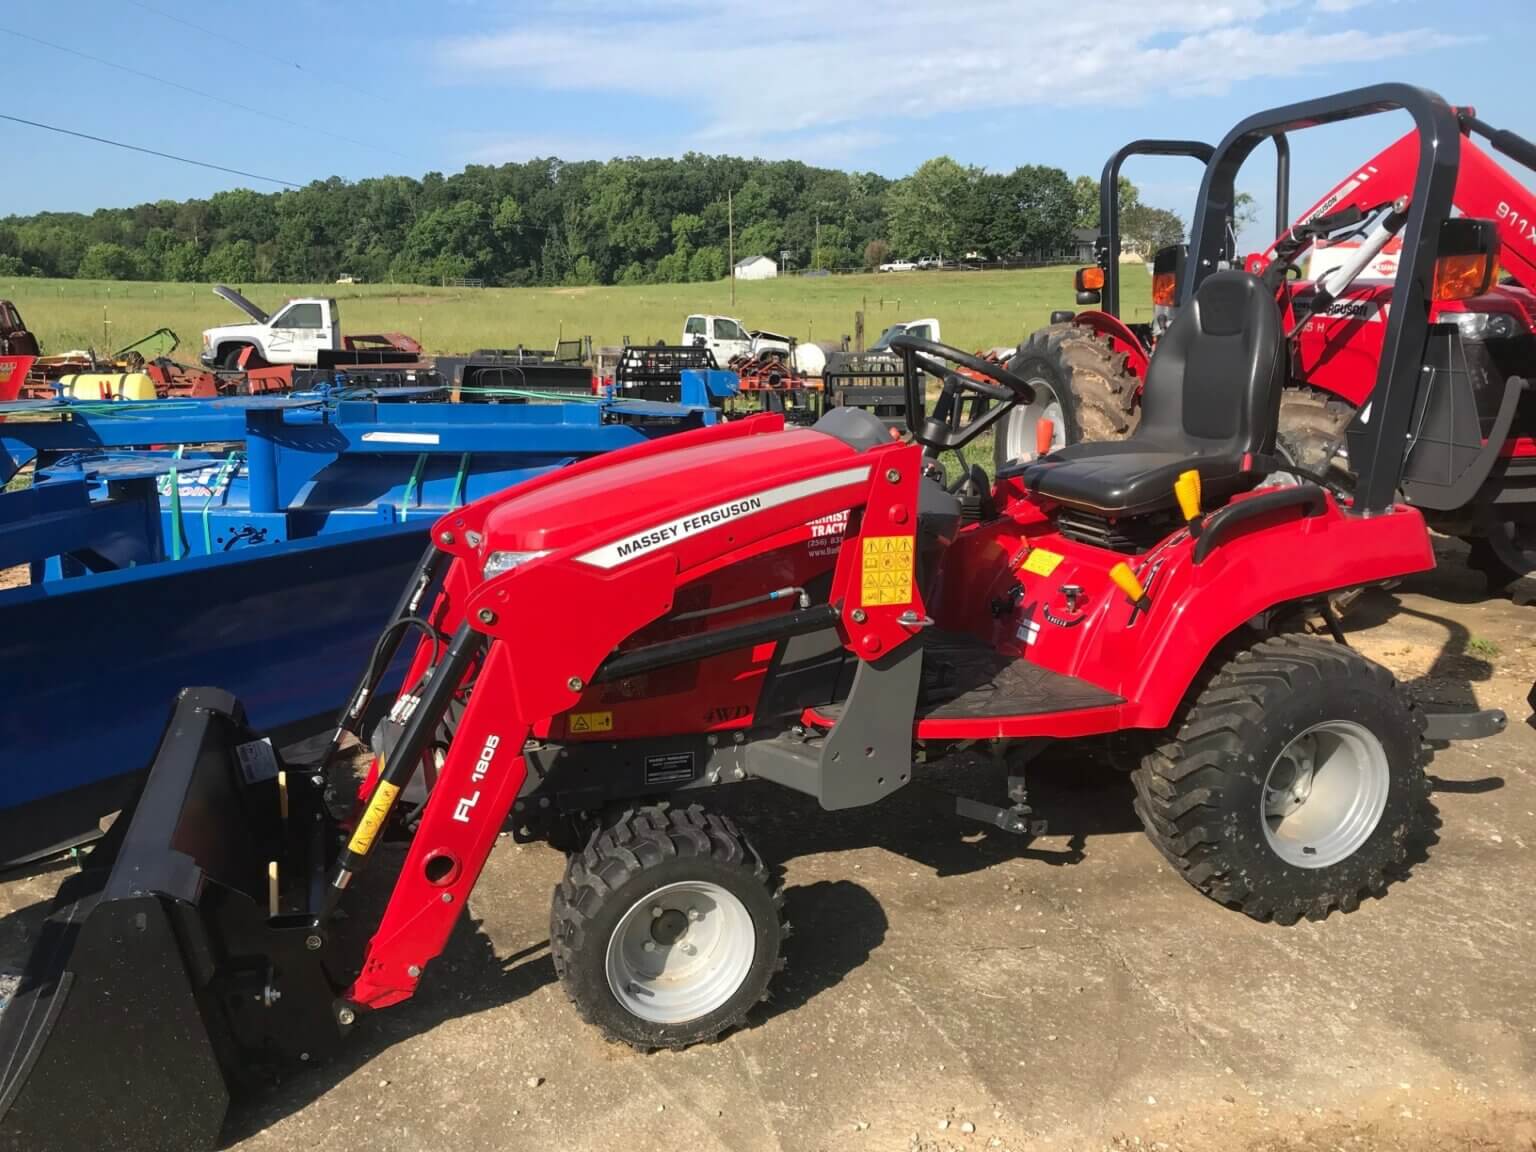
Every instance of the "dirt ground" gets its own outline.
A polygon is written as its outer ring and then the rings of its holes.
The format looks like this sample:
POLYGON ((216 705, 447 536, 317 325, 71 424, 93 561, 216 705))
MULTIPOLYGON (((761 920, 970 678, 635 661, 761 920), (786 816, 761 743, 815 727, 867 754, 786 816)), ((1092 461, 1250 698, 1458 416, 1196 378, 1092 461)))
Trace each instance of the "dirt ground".
MULTIPOLYGON (((1424 701, 1505 708, 1511 726, 1496 738, 1439 752, 1431 768, 1439 837, 1405 880, 1351 914, 1287 928, 1254 923, 1199 896, 1165 866, 1134 821, 1126 779, 1094 763, 1059 755, 1031 783, 1054 833, 1029 845, 935 814, 911 788, 875 810, 831 815, 791 793, 745 784, 721 799, 785 869, 793 934, 773 997, 748 1027, 713 1045, 645 1056, 608 1044, 579 1022, 558 988, 547 950, 548 897, 563 864, 551 849, 502 841, 485 871, 465 925, 413 1001, 368 1020, 341 1062, 292 1075, 273 1093, 235 1108, 226 1136, 234 1149, 593 1150, 968 1152, 973 1149, 1231 1152, 1536 1149, 1536 1002, 1530 984, 1536 941, 1536 738, 1524 699, 1536 674, 1536 582, 1518 586, 1515 601, 1488 599, 1449 543, 1441 571, 1364 602, 1350 619, 1351 641, 1395 670, 1424 701)), ((0 970, 17 966, 58 872, 1 882, 0 970)), ((944 770, 942 785, 989 799, 1001 792, 979 767, 944 770)))

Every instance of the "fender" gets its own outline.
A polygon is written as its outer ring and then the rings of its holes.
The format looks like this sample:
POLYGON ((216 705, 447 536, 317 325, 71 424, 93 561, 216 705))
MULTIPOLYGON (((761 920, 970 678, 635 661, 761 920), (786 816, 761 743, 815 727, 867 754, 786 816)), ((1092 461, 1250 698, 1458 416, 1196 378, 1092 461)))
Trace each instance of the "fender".
MULTIPOLYGON (((1012 716, 989 722, 985 737, 1081 737, 1128 728, 1161 728, 1170 723, 1203 664, 1233 635, 1275 607, 1313 599, 1342 588, 1432 569, 1434 560, 1421 513, 1402 504, 1371 518, 1355 517, 1326 494, 1322 503, 1295 504, 1237 520, 1195 564, 1196 541, 1182 528, 1140 556, 1124 557, 1147 592, 1147 604, 1135 608, 1109 577, 1114 555, 1063 536, 1041 519, 984 526, 952 545, 935 604, 946 627, 972 632, 1005 654, 1087 682, 1121 698, 1120 704, 1065 713, 1012 716), (1040 557, 1035 568, 1023 563, 1030 556, 1040 557)), ((959 739, 981 736, 971 721, 919 721, 918 738, 959 739)), ((1235 498, 1226 508, 1235 508, 1274 489, 1235 498)))
POLYGON ((1372 583, 1434 568, 1434 555, 1420 511, 1400 504, 1384 514, 1362 519, 1339 508, 1330 494, 1322 511, 1314 516, 1298 505, 1244 521, 1197 565, 1189 537, 1167 552, 1167 564, 1153 588, 1152 608, 1133 623, 1124 601, 1114 607, 1110 620, 1125 620, 1125 627, 1102 629, 1103 643, 1092 661, 1107 674, 1104 682, 1128 701, 1122 717, 1129 727, 1161 728, 1171 722, 1189 685, 1194 683, 1201 666, 1226 639, 1273 607, 1320 596, 1344 587, 1372 583))
POLYGON ((1150 356, 1150 352, 1122 320, 1100 309, 1077 314, 1072 322, 1108 338, 1114 351, 1126 353, 1127 359, 1127 369, 1138 379, 1137 394, 1145 380, 1150 356))

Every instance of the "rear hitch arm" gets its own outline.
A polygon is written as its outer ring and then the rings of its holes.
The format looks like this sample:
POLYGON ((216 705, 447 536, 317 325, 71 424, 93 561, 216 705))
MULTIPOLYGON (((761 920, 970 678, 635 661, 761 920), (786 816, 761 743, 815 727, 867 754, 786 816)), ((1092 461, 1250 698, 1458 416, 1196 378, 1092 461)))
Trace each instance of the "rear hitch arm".
POLYGON ((1417 712, 1422 738, 1433 743, 1485 739, 1502 732, 1507 725, 1507 716, 1502 709, 1483 709, 1469 712, 1417 712))
POLYGON ((968 820, 979 821, 1015 835, 1031 838, 1047 834, 1048 822, 1042 819, 1032 819, 1033 810, 1026 802, 1017 802, 1006 808, 963 797, 953 797, 952 814, 968 820))

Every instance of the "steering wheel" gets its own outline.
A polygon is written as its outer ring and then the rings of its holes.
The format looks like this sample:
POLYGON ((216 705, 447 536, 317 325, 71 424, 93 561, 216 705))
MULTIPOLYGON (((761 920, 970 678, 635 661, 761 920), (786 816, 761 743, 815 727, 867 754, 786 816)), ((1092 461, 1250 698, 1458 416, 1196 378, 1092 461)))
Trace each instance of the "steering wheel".
POLYGON ((940 451, 961 449, 998 421, 1013 405, 1033 403, 1036 395, 1034 387, 998 364, 931 340, 903 333, 891 337, 888 347, 902 355, 908 427, 914 439, 925 447, 928 458, 935 458, 940 451), (931 413, 925 413, 924 374, 941 380, 943 390, 931 413), (965 416, 965 399, 972 400, 970 417, 965 416), (955 367, 966 369, 970 374, 962 374, 955 367))

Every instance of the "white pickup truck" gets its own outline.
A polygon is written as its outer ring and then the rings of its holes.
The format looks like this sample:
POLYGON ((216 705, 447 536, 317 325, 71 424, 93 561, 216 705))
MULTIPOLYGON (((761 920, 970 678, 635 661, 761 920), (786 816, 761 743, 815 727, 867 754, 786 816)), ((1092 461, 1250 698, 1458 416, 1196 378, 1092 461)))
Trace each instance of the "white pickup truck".
POLYGON ((791 350, 790 338, 774 333, 759 331, 748 331, 738 319, 721 315, 696 314, 686 317, 681 342, 684 346, 706 346, 712 351, 717 366, 724 367, 736 356, 760 355, 766 352, 778 352, 787 357, 791 350))
POLYGON ((270 316, 232 288, 219 284, 212 291, 251 317, 252 322, 214 327, 204 331, 200 360, 205 366, 231 369, 239 367, 242 354, 249 347, 262 362, 273 365, 315 366, 321 350, 337 350, 343 347, 337 302, 330 298, 303 298, 291 300, 270 316))
POLYGON ((869 354, 892 354, 888 344, 895 335, 909 334, 915 337, 937 342, 940 340, 940 321, 936 318, 925 318, 917 320, 892 324, 883 331, 869 350, 869 354))

